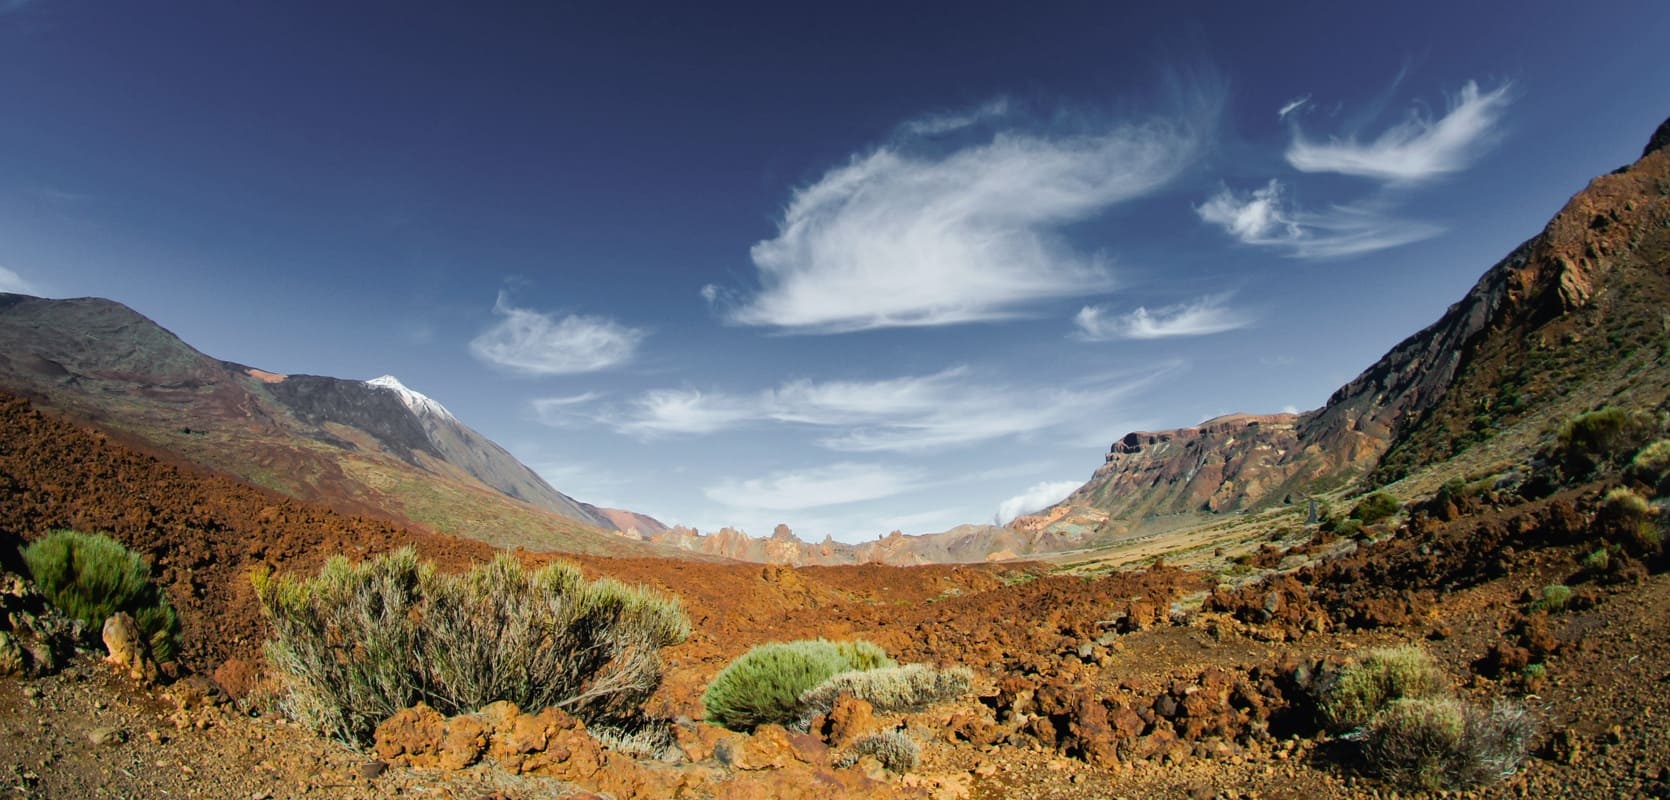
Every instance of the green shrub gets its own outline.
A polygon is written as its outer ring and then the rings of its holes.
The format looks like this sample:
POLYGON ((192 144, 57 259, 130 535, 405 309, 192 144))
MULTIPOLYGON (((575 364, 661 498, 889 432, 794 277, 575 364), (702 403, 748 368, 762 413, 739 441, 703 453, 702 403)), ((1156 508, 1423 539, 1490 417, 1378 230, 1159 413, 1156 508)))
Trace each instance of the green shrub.
POLYGON ((1365 524, 1371 524, 1395 515, 1400 510, 1401 505, 1395 496, 1383 491, 1377 491, 1361 500, 1349 515, 1365 524))
POLYGON ((1630 477, 1652 488, 1656 497, 1670 491, 1670 439, 1661 439, 1646 446, 1636 453, 1626 472, 1630 477))
POLYGON ((108 536, 59 530, 22 548, 22 554, 28 570, 45 598, 96 635, 109 617, 120 611, 132 615, 152 657, 161 662, 173 660, 177 654, 178 616, 163 593, 149 581, 150 568, 143 558, 108 536))
POLYGON ((1372 769, 1390 781, 1410 789, 1425 791, 1468 789, 1493 782, 1516 771, 1535 733, 1535 724, 1520 706, 1499 702, 1488 712, 1450 697, 1399 699, 1373 718, 1364 739, 1364 756, 1372 769))
POLYGON ((1605 495, 1597 519, 1608 534, 1640 554, 1655 554, 1662 546, 1662 537, 1655 519, 1655 510, 1649 502, 1639 494, 1626 487, 1616 487, 1605 495))
POLYGON ((1540 680, 1546 678, 1547 672, 1547 668, 1545 664, 1541 663, 1531 663, 1522 668, 1521 673, 1524 678, 1528 680, 1540 680))
POLYGON ((256 592, 275 633, 265 652, 288 691, 280 706, 300 723, 349 743, 365 743, 378 723, 420 700, 448 715, 466 713, 503 699, 531 712, 558 706, 589 724, 627 726, 640 721, 642 706, 662 681, 660 648, 683 641, 690 629, 678 601, 607 579, 587 583, 573 565, 552 564, 530 573, 508 554, 458 575, 442 575, 408 548, 355 564, 333 557, 315 578, 302 581, 254 575, 256 592))
POLYGON ((1595 572, 1605 572, 1610 568, 1611 560, 1610 550, 1606 547, 1601 547, 1590 553, 1582 560, 1581 564, 1585 569, 1595 572))
POLYGON ((862 640, 838 643, 820 639, 766 644, 755 647, 729 664, 711 682, 702 698, 708 721, 745 733, 765 724, 793 725, 800 717, 800 699, 803 694, 839 673, 896 666, 880 648, 862 640))
POLYGON ((924 664, 908 665, 838 673, 803 693, 800 698, 797 723, 809 722, 811 718, 831 711, 839 697, 846 695, 868 702, 876 712, 891 713, 917 711, 967 694, 973 673, 964 667, 943 670, 924 664))
POLYGON ((1530 611, 1545 610, 1551 612, 1557 612, 1565 609, 1573 595, 1573 591, 1568 587, 1562 584, 1552 584, 1544 587, 1541 598, 1532 603, 1530 611))
POLYGON ((1416 647, 1408 646, 1374 651, 1359 663, 1343 669, 1322 693, 1319 709, 1325 722, 1333 729, 1343 731, 1360 728, 1394 701, 1442 695, 1448 691, 1447 683, 1440 669, 1428 654, 1416 647))
POLYGON ((1620 463, 1626 459, 1650 437, 1657 426, 1650 414, 1613 407, 1608 407, 1578 415, 1564 423, 1557 433, 1553 454, 1567 478, 1578 479, 1586 477, 1600 466, 1620 463))
POLYGON ((866 755, 875 757, 885 769, 895 773, 906 773, 918 766, 920 759, 920 749, 916 742, 901 730, 891 730, 866 735, 855 740, 847 752, 835 761, 835 766, 842 768, 850 766, 866 755))

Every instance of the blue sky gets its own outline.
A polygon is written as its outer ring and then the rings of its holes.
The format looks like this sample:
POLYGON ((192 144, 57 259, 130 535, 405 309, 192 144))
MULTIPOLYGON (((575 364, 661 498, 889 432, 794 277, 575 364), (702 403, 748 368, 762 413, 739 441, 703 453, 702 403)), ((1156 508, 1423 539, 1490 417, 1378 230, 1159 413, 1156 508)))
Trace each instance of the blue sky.
POLYGON ((806 538, 864 539, 986 521, 1055 500, 1090 476, 1111 441, 1129 430, 1187 426, 1219 414, 1313 408, 1397 341, 1437 318, 1489 265, 1532 234, 1589 178, 1632 160, 1670 108, 1670 16, 1659 3, 1365 4, 1113 4, 828 4, 824 7, 669 4, 140 3, 0 0, 0 288, 60 297, 98 295, 128 303, 212 355, 278 372, 366 378, 391 372, 510 449, 569 495, 711 530, 729 524, 761 536, 781 521, 806 538))

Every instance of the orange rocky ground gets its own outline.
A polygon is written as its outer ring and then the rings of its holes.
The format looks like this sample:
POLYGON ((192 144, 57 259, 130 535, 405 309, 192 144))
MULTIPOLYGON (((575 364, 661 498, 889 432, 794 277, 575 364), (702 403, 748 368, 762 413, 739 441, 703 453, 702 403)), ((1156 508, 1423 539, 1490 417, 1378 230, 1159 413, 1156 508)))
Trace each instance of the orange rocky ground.
POLYGON ((1514 697, 1532 708, 1545 729, 1536 752, 1518 773, 1477 797, 1670 796, 1670 720, 1663 687, 1670 682, 1670 578, 1661 557, 1617 559, 1601 573, 1578 566, 1603 532, 1594 519, 1601 486, 1572 489, 1532 502, 1504 494, 1416 512, 1410 522, 1340 539, 1310 527, 1246 557, 1251 574, 1231 576, 1154 566, 1091 578, 1054 574, 1037 565, 811 568, 584 557, 584 569, 654 586, 682 597, 696 633, 668 653, 668 680, 650 710, 673 719, 680 748, 666 760, 637 760, 609 751, 560 714, 529 715, 502 708, 464 722, 413 711, 388 726, 380 748, 358 753, 218 698, 203 676, 214 675, 235 695, 252 691, 265 629, 247 589, 247 570, 259 564, 306 573, 331 553, 370 554, 408 543, 450 568, 489 556, 487 547, 330 512, 137 453, 15 401, 0 403, 0 555, 14 572, 13 544, 59 526, 103 530, 148 553, 184 620, 184 680, 141 687, 89 655, 46 677, 0 679, 0 797, 567 797, 592 792, 624 797, 1389 797, 1392 789, 1357 771, 1349 747, 1320 733, 1308 689, 1314 676, 1370 647, 1415 641, 1428 648, 1469 698, 1514 697), (698 723, 700 690, 725 662, 760 641, 813 637, 868 637, 901 660, 967 665, 978 675, 970 697, 917 714, 877 718, 851 703, 814 728, 822 737, 767 729, 749 738, 698 723), (902 729, 923 746, 922 764, 909 775, 889 775, 868 759, 838 770, 829 742, 881 727, 902 729), (1574 586, 1577 600, 1558 614, 1526 614, 1527 600, 1551 582, 1574 586), (1547 677, 1529 682, 1518 667, 1531 660, 1547 664, 1547 677))

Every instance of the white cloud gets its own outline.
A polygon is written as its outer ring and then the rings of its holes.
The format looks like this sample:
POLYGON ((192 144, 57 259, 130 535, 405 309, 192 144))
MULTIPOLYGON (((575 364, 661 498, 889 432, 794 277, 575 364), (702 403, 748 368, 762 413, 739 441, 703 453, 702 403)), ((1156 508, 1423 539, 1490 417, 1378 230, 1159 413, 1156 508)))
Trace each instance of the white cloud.
POLYGON ((728 480, 704 489, 704 494, 710 499, 732 508, 777 511, 797 510, 875 500, 900 494, 913 489, 922 477, 919 472, 880 465, 843 462, 823 467, 775 473, 766 477, 743 480, 728 480))
POLYGON ((1022 515, 1042 510, 1061 501, 1081 486, 1083 481, 1070 481, 1038 482, 1016 496, 1009 498, 1000 503, 993 522, 998 525, 1005 525, 1022 515))
POLYGON ((1073 322, 1078 329, 1075 337, 1085 341, 1105 341, 1121 339, 1152 339, 1213 334, 1243 328, 1252 323, 1251 317, 1225 307, 1227 295, 1213 295, 1192 302, 1164 307, 1151 311, 1143 307, 1116 317, 1110 317, 1105 307, 1083 307, 1075 317, 1073 322))
POLYGON ((623 432, 648 437, 663 434, 707 434, 734 427, 758 417, 756 407, 746 400, 719 393, 706 393, 693 389, 656 389, 648 391, 631 401, 631 408, 625 417, 615 419, 615 427, 623 432))
POLYGON ((1469 81, 1449 103, 1448 112, 1436 119, 1413 109, 1407 119, 1382 133, 1371 142, 1361 143, 1354 136, 1332 137, 1325 143, 1309 141, 1296 127, 1286 157, 1290 165, 1303 172, 1330 172, 1372 178, 1393 183, 1411 183, 1464 169, 1494 140, 1498 121, 1511 99, 1507 83, 1491 92, 1481 92, 1476 82, 1469 81))
POLYGON ((1435 225, 1388 216, 1369 206, 1336 205, 1321 213, 1293 208, 1288 202, 1284 185, 1273 179, 1264 187, 1244 195, 1225 186, 1195 210, 1202 220, 1222 227, 1227 233, 1246 244, 1284 249, 1291 256, 1301 258, 1333 258, 1358 255, 1420 241, 1441 234, 1444 229, 1435 225))
POLYGON ((934 136, 961 130, 987 121, 1004 117, 1010 113, 1010 104, 1007 98, 997 98, 973 109, 961 111, 930 114, 908 121, 901 126, 902 133, 918 136, 934 136))
POLYGON ((1309 94, 1296 98, 1283 105, 1278 111, 1278 119, 1285 119, 1288 115, 1297 111, 1309 104, 1311 98, 1309 94))
POLYGON ((533 375, 553 375, 593 372, 631 361, 640 342, 647 334, 644 330, 624 326, 604 317, 573 315, 559 317, 509 306, 502 292, 492 311, 502 319, 470 341, 470 351, 480 360, 512 371, 533 375))
MULTIPOLYGON (((1115 204, 1150 193, 1176 175, 1197 149, 1199 131, 1183 121, 1153 121, 1073 134, 998 131, 985 142, 932 156, 910 146, 909 136, 856 157, 795 192, 780 221, 778 236, 755 244, 750 253, 758 272, 759 291, 739 294, 723 313, 733 323, 775 327, 791 332, 829 333, 893 327, 946 325, 1008 318, 1040 300, 1105 292, 1113 282, 1103 256, 1075 251, 1054 233, 1062 226, 1094 216, 1115 204)), ((947 117, 927 128, 973 123, 947 117)), ((975 111, 967 119, 988 118, 992 112, 975 111)))
POLYGON ((40 293, 32 284, 10 269, 0 266, 0 292, 33 295, 40 293))
POLYGON ((789 424, 827 430, 816 442, 824 448, 842 452, 868 453, 920 451, 974 443, 1072 425, 1107 411, 1123 394, 1150 381, 1156 374, 1092 381, 1077 387, 1036 388, 979 382, 965 369, 957 368, 933 374, 872 381, 792 381, 751 394, 704 391, 692 388, 665 388, 648 391, 624 403, 598 408, 589 402, 535 401, 535 411, 547 424, 564 425, 573 419, 607 426, 622 434, 648 439, 669 435, 703 435, 750 425, 789 424))

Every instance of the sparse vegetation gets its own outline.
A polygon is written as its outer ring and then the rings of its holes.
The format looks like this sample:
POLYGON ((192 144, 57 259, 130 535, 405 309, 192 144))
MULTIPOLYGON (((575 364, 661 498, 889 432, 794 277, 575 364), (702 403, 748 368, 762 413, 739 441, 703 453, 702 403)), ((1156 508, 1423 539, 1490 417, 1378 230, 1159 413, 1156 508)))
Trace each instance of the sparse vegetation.
POLYGON ((1447 682, 1435 662, 1424 650, 1410 646, 1373 651, 1358 664, 1343 669, 1323 692, 1319 708, 1326 723, 1334 730, 1346 731, 1363 727, 1377 714, 1395 701, 1438 696, 1448 692, 1447 682))
POLYGON ((153 659, 166 663, 177 655, 178 616, 164 594, 149 581, 150 568, 143 558, 108 536, 58 530, 22 548, 23 560, 40 590, 49 601, 96 635, 108 617, 120 611, 132 615, 153 659))
POLYGON ((1582 560, 1581 564, 1584 568, 1593 572, 1605 572, 1611 567, 1611 553, 1609 548, 1603 546, 1590 553, 1582 560))
POLYGON ((1553 584, 1544 587, 1540 598, 1532 603, 1530 611, 1545 610, 1551 612, 1556 612, 1564 610, 1571 600, 1573 595, 1572 589, 1562 584, 1553 584))
POLYGON ((1396 497, 1387 492, 1377 491, 1362 499, 1351 511, 1350 516, 1364 524, 1371 524, 1392 517, 1400 510, 1401 504, 1396 497))
POLYGON ((819 639, 764 644, 755 647, 726 666, 711 682, 702 698, 708 720, 734 730, 747 732, 766 724, 791 725, 801 718, 801 696, 836 674, 897 666, 880 648, 864 640, 837 642, 819 639))
POLYGON ((1364 741, 1364 754, 1371 768, 1384 777, 1407 788, 1426 791, 1467 789, 1493 782, 1516 771, 1535 732, 1535 726, 1522 707, 1499 701, 1488 712, 1448 696, 1403 699, 1394 702, 1371 720, 1364 741))
POLYGON ((1616 487, 1606 494, 1597 518, 1606 534, 1638 554, 1655 554, 1662 548, 1662 535, 1655 519, 1655 509, 1644 497, 1628 487, 1616 487))
POLYGON ((815 716, 830 712, 840 696, 847 695, 869 702, 876 711, 886 713, 918 711, 938 703, 953 699, 967 693, 973 674, 967 668, 940 669, 922 664, 909 664, 902 666, 842 672, 832 676, 801 695, 797 722, 804 722, 815 716))
POLYGON ((302 724, 349 743, 365 743, 378 722, 420 700, 449 715, 467 713, 500 699, 530 711, 556 706, 590 723, 631 727, 662 678, 659 649, 687 638, 689 625, 677 601, 607 579, 587 583, 576 567, 556 563, 530 573, 508 554, 459 575, 443 575, 408 548, 355 564, 333 557, 315 578, 302 581, 255 574, 255 590, 276 634, 265 651, 288 691, 280 706, 302 724))
POLYGON ((837 760, 835 765, 840 768, 851 766, 866 755, 875 757, 886 770, 896 773, 906 773, 916 768, 920 760, 920 747, 905 732, 896 730, 867 734, 853 742, 851 748, 837 760))
POLYGON ((1552 455, 1568 480, 1583 479, 1602 466, 1622 464, 1649 438, 1657 427, 1656 421, 1651 414, 1614 407, 1606 407, 1576 416, 1564 423, 1557 433, 1552 455))
POLYGON ((1655 496, 1662 496, 1670 492, 1670 439, 1661 439, 1646 446, 1635 454, 1626 472, 1629 477, 1649 487, 1655 496))

